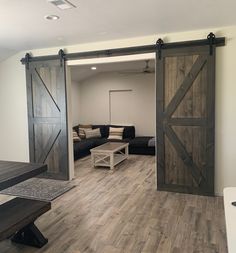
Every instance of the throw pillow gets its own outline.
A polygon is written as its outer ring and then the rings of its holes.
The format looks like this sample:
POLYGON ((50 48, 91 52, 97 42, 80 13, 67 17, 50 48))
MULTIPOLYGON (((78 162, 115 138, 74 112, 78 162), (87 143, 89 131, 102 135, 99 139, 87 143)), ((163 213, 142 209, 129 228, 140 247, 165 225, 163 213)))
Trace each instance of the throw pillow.
POLYGON ((156 143, 156 138, 154 137, 150 139, 149 138, 148 145, 150 147, 155 147, 156 143))
POLYGON ((122 140, 123 138, 123 134, 124 128, 116 128, 110 127, 109 130, 109 135, 108 139, 122 140))
POLYGON ((84 130, 85 132, 86 138, 101 138, 101 133, 99 128, 97 128, 95 129, 90 130, 86 129, 84 130))
POLYGON ((80 127, 83 128, 90 128, 88 129, 92 128, 92 125, 91 124, 79 124, 79 129, 80 127))
POLYGON ((84 125, 80 124, 79 127, 79 136, 81 139, 85 139, 86 138, 85 131, 86 130, 92 130, 92 126, 90 125, 84 125))
POLYGON ((73 131, 73 140, 74 142, 81 141, 81 139, 78 135, 78 134, 74 129, 73 131))

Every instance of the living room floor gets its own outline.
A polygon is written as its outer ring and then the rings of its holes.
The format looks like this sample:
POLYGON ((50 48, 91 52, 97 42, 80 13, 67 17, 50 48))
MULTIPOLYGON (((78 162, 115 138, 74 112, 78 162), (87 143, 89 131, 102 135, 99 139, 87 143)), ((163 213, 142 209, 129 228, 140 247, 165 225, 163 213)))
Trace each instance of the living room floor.
MULTIPOLYGON (((90 155, 75 162, 75 172, 76 178, 74 182, 78 186, 55 200, 52 205, 52 210, 44 215, 36 222, 40 229, 49 240, 48 244, 41 249, 37 249, 13 244, 8 240, 0 243, 0 253, 16 253, 20 252, 31 253, 80 253, 84 252, 89 253, 95 252, 100 253, 198 253, 227 253, 226 238, 223 203, 222 197, 207 197, 165 192, 157 192, 155 188, 155 156, 130 155, 129 159, 116 166, 114 171, 102 168, 91 169, 90 155)), ((0 195, 0 200, 4 201, 10 197, 0 195)))

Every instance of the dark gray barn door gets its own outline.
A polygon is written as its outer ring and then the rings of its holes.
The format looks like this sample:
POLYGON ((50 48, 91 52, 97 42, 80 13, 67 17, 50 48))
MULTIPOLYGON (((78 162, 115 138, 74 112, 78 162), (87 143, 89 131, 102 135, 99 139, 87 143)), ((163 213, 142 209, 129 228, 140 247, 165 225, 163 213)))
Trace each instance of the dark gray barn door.
POLYGON ((215 85, 215 48, 213 47, 211 54, 208 45, 204 46, 192 47, 184 47, 172 49, 162 49, 161 54, 157 53, 157 131, 157 181, 158 189, 190 193, 209 195, 214 195, 214 141, 215 85))
POLYGON ((44 176, 57 179, 68 179, 69 175, 68 154, 67 114, 66 101, 65 65, 64 61, 56 60, 49 60, 41 62, 29 62, 26 67, 27 87, 28 115, 29 137, 30 161, 38 163, 46 163, 48 166, 48 171, 44 176))

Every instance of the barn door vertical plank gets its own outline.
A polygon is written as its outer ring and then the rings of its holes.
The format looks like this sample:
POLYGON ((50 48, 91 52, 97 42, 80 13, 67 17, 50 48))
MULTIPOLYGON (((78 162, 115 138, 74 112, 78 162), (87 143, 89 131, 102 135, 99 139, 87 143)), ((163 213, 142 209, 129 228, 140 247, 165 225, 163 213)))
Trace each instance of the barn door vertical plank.
POLYGON ((156 156, 157 154, 157 188, 165 183, 165 171, 164 166, 165 168, 164 162, 165 164, 164 148, 165 150, 164 141, 164 135, 163 122, 164 100, 164 59, 159 57, 158 53, 157 52, 156 59, 156 130, 157 144, 158 142, 156 156))
POLYGON ((32 121, 34 109, 34 105, 32 99, 33 95, 32 84, 32 73, 31 68, 33 67, 26 64, 25 69, 26 67, 26 83, 27 99, 28 117, 28 129, 29 147, 29 155, 30 161, 35 161, 35 146, 34 129, 34 125, 32 121))
POLYGON ((208 55, 207 68, 207 74, 208 72, 207 81, 206 102, 206 115, 207 119, 206 140, 206 152, 207 170, 206 172, 208 184, 207 185, 207 191, 210 193, 214 192, 214 171, 215 149, 215 59, 216 51, 214 46, 212 49, 213 50, 211 56, 210 54, 208 55))

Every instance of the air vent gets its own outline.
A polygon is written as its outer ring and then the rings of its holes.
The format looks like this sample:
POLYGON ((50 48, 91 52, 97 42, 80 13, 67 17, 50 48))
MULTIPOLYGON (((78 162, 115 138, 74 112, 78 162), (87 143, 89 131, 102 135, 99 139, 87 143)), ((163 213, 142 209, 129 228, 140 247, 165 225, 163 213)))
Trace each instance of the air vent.
POLYGON ((77 7, 68 1, 66 0, 49 0, 47 1, 51 3, 61 10, 65 10, 73 8, 75 8, 77 7))

